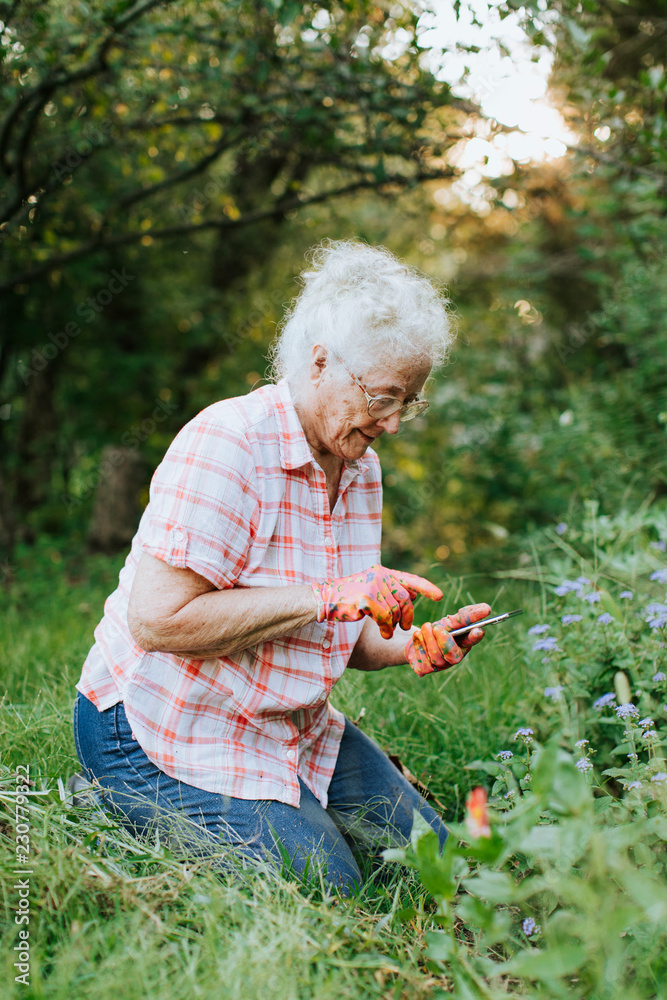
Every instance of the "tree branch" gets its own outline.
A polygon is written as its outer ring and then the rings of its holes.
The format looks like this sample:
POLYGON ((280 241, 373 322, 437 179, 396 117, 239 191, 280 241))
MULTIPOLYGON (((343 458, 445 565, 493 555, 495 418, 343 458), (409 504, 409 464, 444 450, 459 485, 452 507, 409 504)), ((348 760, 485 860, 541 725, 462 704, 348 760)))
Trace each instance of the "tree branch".
POLYGON ((34 99, 47 92, 51 93, 61 87, 96 75, 106 70, 106 55, 115 38, 132 22, 156 6, 169 5, 175 0, 140 0, 129 11, 107 26, 110 30, 107 36, 101 43, 96 53, 86 65, 76 70, 58 75, 59 71, 36 84, 32 89, 22 94, 14 106, 8 113, 0 131, 0 165, 8 177, 13 171, 6 158, 7 149, 13 128, 22 112, 31 105, 34 99))
POLYGON ((433 180, 447 179, 457 175, 457 171, 452 168, 437 171, 421 171, 410 177, 402 175, 389 175, 379 181, 375 178, 365 177, 335 189, 285 200, 269 208, 250 211, 234 220, 226 217, 206 220, 200 223, 177 225, 151 231, 136 231, 106 236, 102 235, 63 254, 56 255, 40 264, 16 274, 0 283, 0 291, 6 291, 15 285, 28 283, 55 268, 65 266, 87 255, 138 243, 148 234, 155 241, 212 230, 236 229, 271 218, 278 218, 289 212, 365 189, 381 190, 392 185, 407 187, 433 180))
POLYGON ((595 160, 608 166, 614 167, 622 172, 633 173, 664 182, 667 182, 667 174, 654 171, 648 168, 619 160, 614 157, 589 147, 574 145, 567 145, 566 148, 571 152, 583 156, 587 156, 595 160))

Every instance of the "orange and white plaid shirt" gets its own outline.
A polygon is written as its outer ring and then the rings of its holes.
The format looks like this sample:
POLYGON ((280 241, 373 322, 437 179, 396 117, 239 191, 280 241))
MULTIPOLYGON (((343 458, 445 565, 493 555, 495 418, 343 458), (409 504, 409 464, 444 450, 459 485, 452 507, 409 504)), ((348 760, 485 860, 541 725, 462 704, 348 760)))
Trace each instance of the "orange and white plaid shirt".
POLYGON ((370 448, 361 460, 345 462, 334 511, 330 513, 325 474, 314 460, 284 380, 242 396, 213 403, 180 430, 153 476, 149 499, 115 590, 108 599, 77 688, 102 711, 122 700, 135 737, 150 759, 165 773, 197 787, 243 799, 272 799, 299 806, 299 776, 325 807, 344 726, 344 716, 329 704, 329 694, 345 668, 364 622, 312 624, 227 656, 194 660, 166 652, 145 652, 133 640, 127 624, 128 601, 139 558, 144 551, 178 568, 190 568, 218 588, 295 586, 346 576, 380 562, 382 492, 379 459, 370 448))

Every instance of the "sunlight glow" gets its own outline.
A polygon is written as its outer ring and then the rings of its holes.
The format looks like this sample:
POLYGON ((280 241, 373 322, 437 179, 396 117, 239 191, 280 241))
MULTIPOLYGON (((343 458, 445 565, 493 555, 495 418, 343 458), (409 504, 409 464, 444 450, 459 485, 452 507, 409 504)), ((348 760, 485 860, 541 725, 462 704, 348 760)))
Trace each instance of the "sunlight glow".
MULTIPOLYGON (((494 136, 476 135, 457 144, 448 156, 448 160, 465 171, 453 186, 455 193, 477 210, 483 209, 486 201, 484 180, 511 174, 515 163, 538 163, 565 156, 568 147, 576 144, 579 138, 569 130, 560 112, 549 100, 547 89, 553 58, 551 51, 546 47, 535 50, 523 31, 516 13, 511 13, 501 20, 498 8, 501 0, 464 0, 456 19, 453 0, 432 0, 429 11, 422 15, 418 27, 419 45, 425 49, 424 62, 434 75, 451 85, 453 95, 479 103, 484 114, 506 128, 494 136)), ((548 32, 551 15, 544 13, 544 32, 548 32)))

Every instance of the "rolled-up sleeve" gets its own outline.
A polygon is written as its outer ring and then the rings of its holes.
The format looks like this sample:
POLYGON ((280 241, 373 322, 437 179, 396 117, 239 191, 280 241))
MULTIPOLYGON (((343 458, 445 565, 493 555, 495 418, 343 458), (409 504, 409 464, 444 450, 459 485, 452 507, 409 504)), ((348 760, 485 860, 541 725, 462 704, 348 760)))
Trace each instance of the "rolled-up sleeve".
POLYGON ((256 486, 256 473, 251 450, 242 433, 217 426, 200 415, 183 428, 174 440, 152 478, 149 503, 142 527, 142 550, 177 568, 188 568, 209 580, 218 590, 234 586, 245 564, 259 520, 259 501, 256 486))

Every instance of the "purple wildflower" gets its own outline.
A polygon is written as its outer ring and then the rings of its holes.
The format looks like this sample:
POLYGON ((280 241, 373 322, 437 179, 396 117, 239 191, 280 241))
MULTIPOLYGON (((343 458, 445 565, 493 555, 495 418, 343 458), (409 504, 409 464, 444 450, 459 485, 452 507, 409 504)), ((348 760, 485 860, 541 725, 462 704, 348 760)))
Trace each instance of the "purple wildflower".
POLYGON ((615 700, 615 695, 612 693, 606 693, 595 701, 592 706, 598 711, 605 707, 609 706, 613 704, 615 700))
POLYGON ((536 936, 540 934, 541 928, 532 917, 523 919, 522 928, 526 937, 536 936))
POLYGON ((601 600, 601 596, 599 592, 594 591, 582 596, 582 599, 585 600, 591 604, 597 603, 601 600))
POLYGON ((555 529, 558 535, 563 535, 567 531, 568 525, 564 522, 559 522, 555 529))
POLYGON ((578 741, 575 744, 575 748, 581 750, 587 745, 590 743, 587 739, 583 739, 578 741))
POLYGON ((667 584, 667 568, 665 568, 652 572, 649 579, 652 581, 656 581, 663 584, 667 584))
POLYGON ((653 675, 652 681, 658 683, 666 680, 667 676, 664 672, 660 671, 653 675))
POLYGON ((616 713, 619 719, 627 720, 627 719, 638 716, 639 713, 636 707, 633 703, 625 703, 616 707, 616 713))
POLYGON ((546 687, 544 690, 545 697, 554 701, 555 702, 560 701, 563 690, 563 686, 559 685, 552 687, 546 687))
POLYGON ((557 645, 557 638, 552 636, 536 641, 533 646, 534 651, 542 650, 547 651, 560 651, 557 645))
POLYGON ((626 790, 641 788, 643 784, 639 781, 632 781, 624 786, 626 790))
POLYGON ((529 629, 527 635, 540 635, 549 630, 550 626, 549 624, 536 624, 529 629))
POLYGON ((652 727, 654 723, 650 716, 639 721, 638 725, 644 729, 652 727))
POLYGON ((651 779, 652 782, 661 783, 667 780, 667 774, 663 772, 657 772, 651 779))
POLYGON ((534 732, 532 728, 526 727, 520 727, 517 731, 512 739, 516 740, 521 737, 525 739, 527 742, 531 740, 534 732))
POLYGON ((655 550, 665 552, 667 549, 667 542, 664 540, 660 540, 658 541, 653 541, 649 543, 649 547, 655 550))
POLYGON ((632 599, 633 597, 633 592, 628 590, 624 590, 619 594, 619 598, 624 599, 632 599))
POLYGON ((512 759, 514 755, 511 751, 507 750, 499 751, 496 756, 502 761, 508 761, 512 759))
POLYGON ((578 592, 583 589, 583 584, 577 581, 573 581, 565 580, 555 589, 555 593, 559 596, 564 596, 568 593, 574 591, 578 592))
POLYGON ((582 616, 575 614, 567 614, 562 616, 561 620, 563 625, 569 625, 578 622, 582 620, 582 616))
POLYGON ((647 617, 645 619, 651 629, 662 627, 667 623, 667 604, 656 602, 652 602, 645 609, 647 617))
POLYGON ((608 612, 604 612, 604 613, 600 615, 597 619, 598 623, 603 624, 609 624, 613 621, 615 621, 614 617, 608 612))
POLYGON ((587 758, 581 758, 576 762, 576 766, 578 770, 583 773, 591 771, 593 769, 593 765, 591 761, 587 758))

